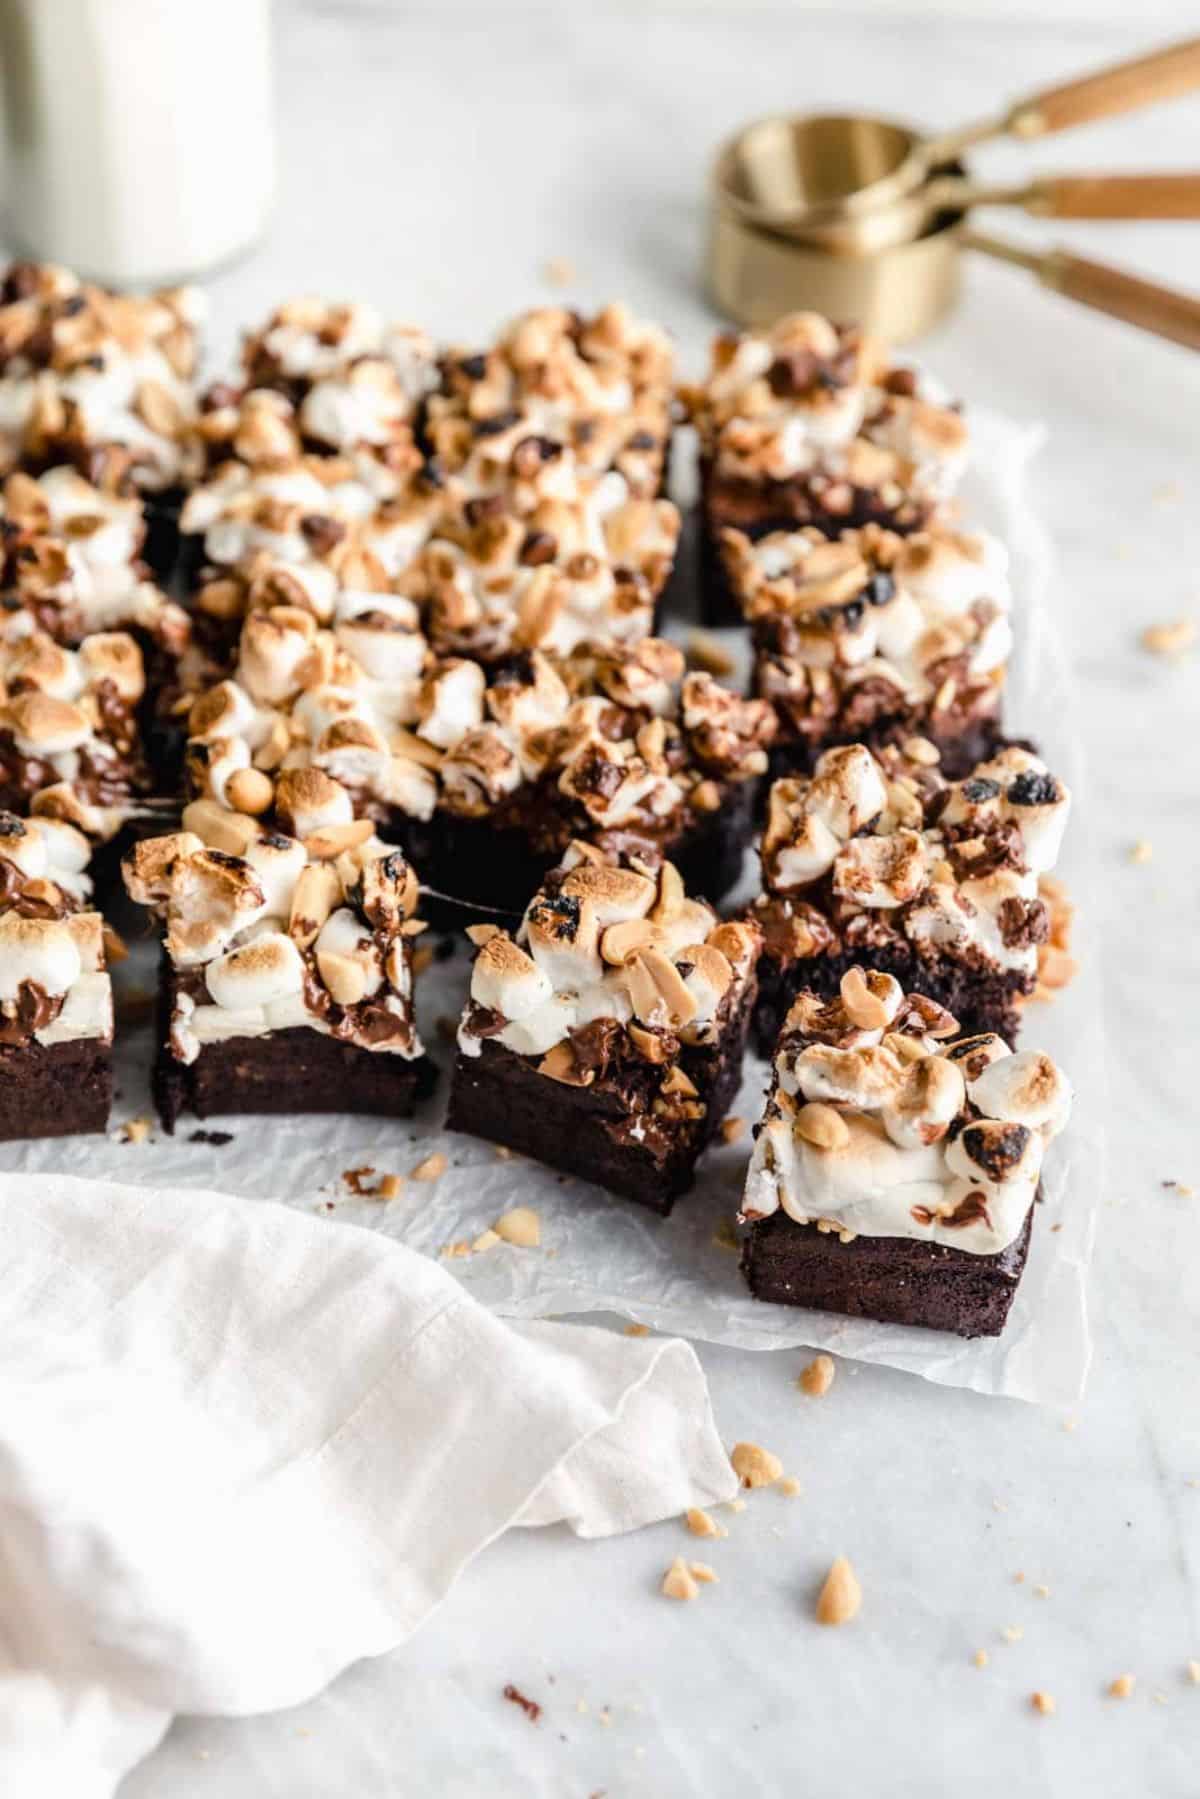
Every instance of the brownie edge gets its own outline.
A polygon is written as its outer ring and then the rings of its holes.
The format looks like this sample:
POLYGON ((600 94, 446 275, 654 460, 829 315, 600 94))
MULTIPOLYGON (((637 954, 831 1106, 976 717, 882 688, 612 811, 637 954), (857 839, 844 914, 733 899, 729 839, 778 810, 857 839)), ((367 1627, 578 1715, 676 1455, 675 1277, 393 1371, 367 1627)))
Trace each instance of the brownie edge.
POLYGON ((998 1254, 981 1255, 909 1238, 858 1236, 844 1244, 834 1232, 822 1232, 815 1224, 799 1225, 781 1211, 753 1224, 743 1244, 741 1267, 752 1294, 759 1300, 944 1331, 969 1339, 1001 1334, 1028 1257, 1034 1207, 1030 1208, 1020 1234, 998 1254))

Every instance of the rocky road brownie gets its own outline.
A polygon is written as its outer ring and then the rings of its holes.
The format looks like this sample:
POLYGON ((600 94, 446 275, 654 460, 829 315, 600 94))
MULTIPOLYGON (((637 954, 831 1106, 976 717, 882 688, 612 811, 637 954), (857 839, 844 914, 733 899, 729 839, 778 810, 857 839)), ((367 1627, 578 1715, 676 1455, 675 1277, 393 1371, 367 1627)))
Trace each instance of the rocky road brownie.
POLYGON ((255 819, 201 800, 185 807, 182 832, 139 842, 123 863, 127 888, 134 901, 152 908, 165 924, 158 1045, 153 1077, 154 1100, 168 1132, 185 1109, 202 1117, 222 1113, 354 1112, 403 1117, 432 1089, 434 1074, 414 1024, 412 942, 424 926, 416 916, 418 880, 400 852, 376 838, 368 821, 311 826, 302 837, 263 828, 255 819))
POLYGON ((831 541, 812 528, 751 539, 742 532, 725 531, 722 544, 732 591, 753 633, 755 691, 772 701, 781 723, 772 760, 775 773, 809 771, 821 750, 840 742, 864 742, 873 747, 921 732, 937 746, 945 774, 962 775, 989 754, 998 736, 1007 663, 1012 647, 1007 551, 988 533, 962 533, 939 527, 903 538, 870 524, 831 541))
POLYGON ((441 380, 426 406, 425 437, 449 481, 463 484, 474 494, 486 494, 506 484, 516 464, 548 463, 556 470, 572 463, 593 476, 617 471, 635 498, 650 499, 663 492, 672 428, 674 351, 671 339, 659 325, 636 318, 623 304, 613 302, 590 318, 561 307, 537 308, 515 318, 487 349, 454 348, 441 357, 441 380))
POLYGON ((751 1291, 759 1299, 949 1331, 968 1338, 1001 1332, 1025 1265, 1045 1146, 1067 1124, 1070 1084, 1047 1055, 1034 1051, 1016 1052, 998 1035, 962 1036, 952 1015, 920 993, 906 992, 891 976, 852 966, 832 998, 803 990, 793 1004, 775 1055, 773 1082, 747 1178, 741 1216, 752 1223, 741 1262, 751 1291))
POLYGON ((889 974, 953 1011, 967 1032, 994 1031, 1015 1042, 1021 1004, 1037 984, 1039 946, 1048 940, 1051 920, 1038 881, 1056 862, 1071 801, 1067 790, 1030 751, 1011 745, 960 782, 941 777, 933 747, 921 738, 878 759, 862 745, 826 750, 813 776, 788 778, 773 784, 761 850, 765 891, 750 910, 764 937, 756 1038, 768 1054, 797 991, 806 987, 831 1000, 847 970, 858 963, 889 974))
POLYGON ((882 347, 853 326, 837 326, 814 313, 795 313, 764 330, 717 338, 706 384, 687 395, 701 447, 704 605, 711 620, 732 616, 720 553, 721 532, 732 527, 752 538, 811 525, 830 537, 871 522, 902 533, 923 528, 936 519, 962 475, 967 456, 967 430, 959 411, 935 394, 928 379, 910 368, 893 365, 882 347))
POLYGON ((307 769, 337 785, 343 811, 377 819, 387 838, 407 844, 430 886, 459 899, 519 911, 574 837, 585 836, 615 850, 680 860, 689 884, 716 901, 738 877, 750 833, 754 785, 765 770, 774 718, 765 702, 742 699, 702 672, 686 673, 678 649, 657 639, 554 659, 535 651, 488 670, 471 659, 431 657, 411 600, 362 594, 361 609, 323 629, 298 606, 253 611, 244 626, 236 675, 197 700, 190 716, 188 762, 192 792, 261 816, 277 803, 277 787, 307 769))
POLYGON ((10 812, 0 812, 0 1140, 103 1131, 111 1104, 113 1011, 102 918, 88 907, 90 844, 72 826, 49 819, 22 819, 10 812))
POLYGON ((19 813, 32 811, 73 824, 95 842, 106 841, 147 806, 154 785, 141 738, 141 709, 146 687, 142 653, 135 639, 126 632, 100 632, 85 637, 71 650, 36 629, 7 643, 0 636, 0 805, 19 813))
POLYGON ((509 1146, 665 1215, 693 1179, 698 1156, 713 1136, 737 1089, 754 995, 758 934, 743 923, 719 923, 710 906, 687 896, 677 870, 668 862, 652 872, 633 859, 605 860, 591 846, 574 843, 533 900, 515 937, 489 926, 472 927, 479 949, 460 1035, 447 1125, 509 1146))
POLYGON ((197 288, 180 287, 141 297, 108 292, 55 265, 14 262, 0 281, 0 475, 17 468, 33 474, 69 462, 107 494, 137 490, 153 498, 144 553, 157 577, 165 580, 173 563, 177 538, 176 517, 185 477, 185 445, 195 410, 194 381, 205 302, 197 288))

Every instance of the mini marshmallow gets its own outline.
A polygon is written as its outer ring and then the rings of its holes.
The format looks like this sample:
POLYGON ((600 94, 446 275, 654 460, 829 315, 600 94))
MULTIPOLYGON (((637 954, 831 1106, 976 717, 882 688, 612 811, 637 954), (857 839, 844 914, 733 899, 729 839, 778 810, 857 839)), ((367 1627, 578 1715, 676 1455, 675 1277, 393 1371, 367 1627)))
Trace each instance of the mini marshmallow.
POLYGON ((292 940, 281 932, 268 931, 243 946, 229 951, 212 962, 205 971, 205 981, 210 994, 217 1005, 235 1010, 265 1006, 274 1001, 302 991, 305 973, 303 959, 292 940))
POLYGON ((290 913, 293 892, 300 873, 308 862, 303 844, 295 838, 271 831, 247 845, 242 854, 245 862, 253 872, 262 893, 265 916, 277 919, 287 919, 290 913))
POLYGON ((283 770, 276 785, 276 809, 281 821, 287 824, 295 837, 306 838, 328 826, 350 823, 354 815, 352 799, 346 789, 321 770, 301 767, 283 770))
POLYGON ((533 960, 554 987, 559 990, 582 987, 601 978, 604 968, 599 949, 600 932, 595 906, 589 901, 565 893, 558 896, 538 896, 528 910, 523 927, 523 934, 533 960))
POLYGON ((965 1095, 963 1074, 956 1064, 938 1055, 930 1055, 906 1067, 896 1097, 881 1108, 882 1121, 890 1139, 902 1148, 914 1148, 940 1141, 963 1106, 965 1095))
POLYGON ((549 978, 519 946, 504 933, 500 933, 483 946, 474 963, 471 984, 471 997, 476 1004, 515 1022, 525 1018, 550 999, 553 990, 549 978))
POLYGON ((1041 1137, 1024 1123, 983 1118, 968 1123, 946 1147, 946 1162, 949 1170, 967 1180, 981 1180, 997 1187, 1012 1183, 1034 1186, 1040 1172, 1043 1146, 1041 1137))
POLYGON ((888 909, 903 905, 917 897, 925 887, 928 876, 929 858, 924 838, 920 832, 902 829, 888 836, 853 838, 839 853, 833 865, 833 888, 836 895, 865 908, 888 909))
POLYGON ((1070 1083, 1050 1058, 1042 1052, 1023 1050, 1008 1056, 997 1058, 979 1073, 968 1077, 968 1092, 972 1101, 987 1118, 1009 1121, 1017 1120, 1049 1137, 1056 1135, 1064 1129, 1070 1113, 1072 1094, 1070 1083))
POLYGON ((787 1090, 800 1092, 807 1100, 830 1101, 864 1107, 874 1107, 892 1103, 900 1090, 901 1071, 894 1057, 881 1047, 870 1046, 854 1051, 815 1043, 802 1051, 792 1064, 794 1085, 787 1090))
POLYGON ((24 917, 12 912, 0 914, 0 1001, 15 1002, 23 984, 28 983, 52 997, 62 997, 80 977, 82 964, 79 948, 67 923, 60 920, 24 917))
POLYGON ((442 664, 440 671, 425 683, 420 703, 421 713, 417 729, 420 736, 441 748, 451 748, 467 731, 482 723, 486 677, 479 664, 462 660, 453 660, 442 664))

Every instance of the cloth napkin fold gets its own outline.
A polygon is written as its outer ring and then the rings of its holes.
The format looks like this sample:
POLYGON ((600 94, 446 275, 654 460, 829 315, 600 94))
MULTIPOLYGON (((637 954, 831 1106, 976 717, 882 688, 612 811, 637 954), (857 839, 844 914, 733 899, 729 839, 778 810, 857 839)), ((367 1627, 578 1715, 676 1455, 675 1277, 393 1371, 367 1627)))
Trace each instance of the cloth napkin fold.
POLYGON ((124 1773, 156 1745, 176 1712, 240 1715, 299 1704, 355 1660, 391 1650, 422 1622, 474 1555, 509 1526, 566 1521, 585 1538, 617 1533, 732 1495, 737 1484, 715 1429, 703 1374, 690 1345, 556 1323, 506 1324, 475 1303, 444 1269, 391 1240, 281 1206, 201 1191, 142 1188, 65 1176, 0 1176, 0 1790, 27 1799, 109 1799, 124 1773))

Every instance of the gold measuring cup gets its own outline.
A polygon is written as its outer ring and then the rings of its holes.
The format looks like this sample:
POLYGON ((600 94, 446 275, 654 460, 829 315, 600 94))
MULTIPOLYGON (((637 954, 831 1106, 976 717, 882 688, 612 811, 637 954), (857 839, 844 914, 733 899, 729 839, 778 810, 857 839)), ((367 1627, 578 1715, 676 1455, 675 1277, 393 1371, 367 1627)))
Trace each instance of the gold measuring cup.
POLYGON ((820 242, 820 229, 891 206, 923 187, 934 174, 950 169, 967 149, 1005 134, 1029 141, 1178 96, 1200 87, 1200 37, 1044 90, 1015 103, 998 117, 928 137, 897 121, 857 115, 777 116, 757 121, 738 133, 721 151, 717 166, 727 205, 746 222, 782 234, 820 242))
POLYGON ((959 293, 959 252, 965 248, 1020 265, 1069 298, 1191 347, 1200 349, 1200 301, 1058 248, 1034 252, 967 228, 967 209, 982 204, 1017 205, 1042 216, 1093 219, 1200 218, 1200 173, 1058 175, 1000 188, 970 181, 959 157, 964 148, 1007 132, 1030 139, 1184 93, 1200 85, 1200 39, 1195 39, 1033 95, 994 120, 927 138, 895 121, 851 115, 780 116, 754 122, 722 147, 713 166, 708 284, 719 306, 743 324, 760 325, 800 307, 859 322, 895 343, 918 336, 946 313, 959 293))
POLYGON ((713 209, 708 251, 708 284, 719 309, 746 326, 765 326, 791 310, 814 310, 840 320, 853 320, 891 343, 904 343, 924 334, 953 307, 961 287, 961 251, 969 250, 1026 268, 1044 285, 1070 299, 1195 350, 1200 350, 1200 300, 1059 248, 1037 252, 968 228, 962 213, 945 212, 923 236, 861 256, 840 256, 801 245, 789 237, 756 230, 719 206, 713 209))

